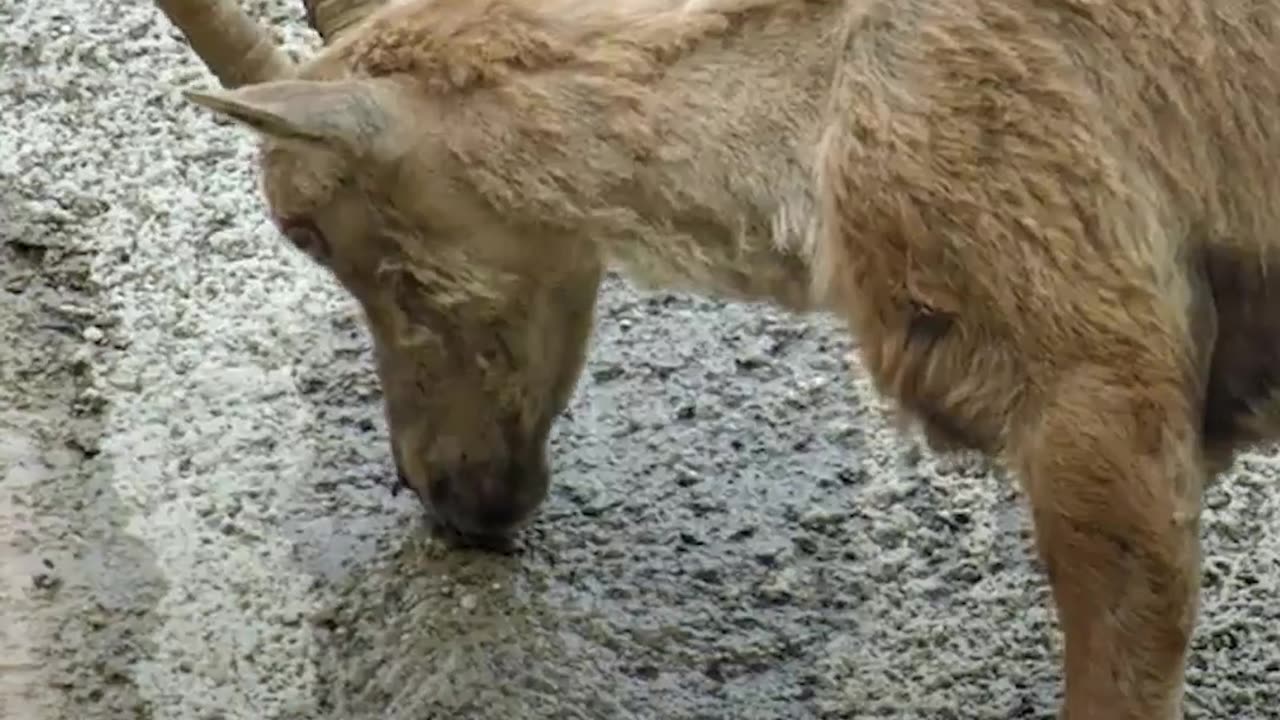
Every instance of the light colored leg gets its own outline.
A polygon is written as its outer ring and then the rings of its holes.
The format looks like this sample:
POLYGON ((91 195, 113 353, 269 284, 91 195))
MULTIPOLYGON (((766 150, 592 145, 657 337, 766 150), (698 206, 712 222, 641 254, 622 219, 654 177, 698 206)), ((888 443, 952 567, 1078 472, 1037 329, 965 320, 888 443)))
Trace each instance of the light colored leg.
POLYGON ((1070 720, 1173 720, 1181 717, 1184 663, 1198 608, 1199 582, 1198 518, 1204 474, 1195 408, 1189 391, 1176 382, 1177 373, 1091 366, 1069 373, 1047 391, 1032 423, 1014 448, 1032 505, 1037 546, 1048 573, 1065 640, 1065 701, 1061 717, 1070 720))

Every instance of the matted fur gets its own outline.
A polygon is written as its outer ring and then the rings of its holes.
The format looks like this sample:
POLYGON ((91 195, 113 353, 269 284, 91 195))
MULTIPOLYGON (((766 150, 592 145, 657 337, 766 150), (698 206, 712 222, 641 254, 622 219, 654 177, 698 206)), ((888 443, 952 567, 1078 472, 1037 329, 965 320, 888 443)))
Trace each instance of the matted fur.
POLYGON ((407 481, 442 522, 471 533, 511 528, 535 509, 545 491, 545 436, 581 371, 599 273, 610 264, 649 284, 844 316, 859 341, 859 355, 882 393, 922 426, 935 447, 972 447, 1007 462, 1025 486, 1065 639, 1063 718, 1168 720, 1180 716, 1184 659, 1197 614, 1200 491, 1243 447, 1279 437, 1280 289, 1270 278, 1280 242, 1280 5, 1256 0, 406 0, 385 5, 331 43, 292 79, 196 98, 264 135, 264 195, 283 227, 362 302, 374 335, 397 459, 407 481))

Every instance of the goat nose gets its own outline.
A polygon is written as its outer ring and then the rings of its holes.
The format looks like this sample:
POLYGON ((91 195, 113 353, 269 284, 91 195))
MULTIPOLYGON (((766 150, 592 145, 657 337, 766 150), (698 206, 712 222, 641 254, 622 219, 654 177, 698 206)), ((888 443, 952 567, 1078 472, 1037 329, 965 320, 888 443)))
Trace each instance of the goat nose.
POLYGON ((436 474, 428 484, 426 500, 437 519, 463 533, 482 535, 506 534, 522 520, 528 509, 517 485, 488 467, 476 467, 457 472, 436 474))

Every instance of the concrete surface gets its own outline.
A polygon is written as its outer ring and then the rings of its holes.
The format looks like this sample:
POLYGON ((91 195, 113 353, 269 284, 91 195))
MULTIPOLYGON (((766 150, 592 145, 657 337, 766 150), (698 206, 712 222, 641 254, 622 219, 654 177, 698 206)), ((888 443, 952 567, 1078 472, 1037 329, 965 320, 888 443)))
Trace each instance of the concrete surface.
MULTIPOLYGON (((349 300, 267 226, 256 191, 251 137, 182 102, 177 88, 214 82, 148 2, 0 0, 0 677, 0 717, 36 720, 367 718, 1049 718, 1057 690, 1052 613, 1028 543, 1026 518, 1008 481, 962 459, 936 459, 893 433, 847 355, 851 343, 833 322, 676 295, 643 294, 616 280, 608 283, 589 369, 554 438, 555 490, 516 557, 446 551, 425 538, 412 497, 390 495, 391 468, 366 335, 349 300)), ((1190 668, 1191 718, 1280 718, 1280 493, 1275 456, 1255 455, 1208 495, 1205 611, 1190 668)), ((255 0, 249 9, 276 22, 293 48, 310 46, 297 1, 255 0)))

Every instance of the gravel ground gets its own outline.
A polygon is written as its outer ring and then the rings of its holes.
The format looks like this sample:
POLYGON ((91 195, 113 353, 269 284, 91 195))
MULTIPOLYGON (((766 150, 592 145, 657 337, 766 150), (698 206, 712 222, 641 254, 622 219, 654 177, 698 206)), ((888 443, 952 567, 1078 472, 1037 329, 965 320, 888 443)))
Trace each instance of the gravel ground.
MULTIPOLYGON (((969 459, 933 457, 891 431, 857 366, 845 361, 852 343, 834 322, 679 295, 643 293, 614 278, 606 286, 589 368, 553 439, 554 491, 516 557, 446 551, 426 538, 412 496, 388 493, 392 472, 367 337, 352 302, 269 228, 256 192, 252 138, 182 101, 177 88, 214 82, 148 2, 0 1, 0 545, 0 717, 38 720, 368 718, 1049 718, 1057 695, 1053 614, 1030 548, 1027 518, 1008 479, 969 459)), ((1204 613, 1189 670, 1191 718, 1280 718, 1280 491, 1273 454, 1248 455, 1208 496, 1204 613)), ((313 43, 294 0, 245 1, 301 51, 313 43)))

